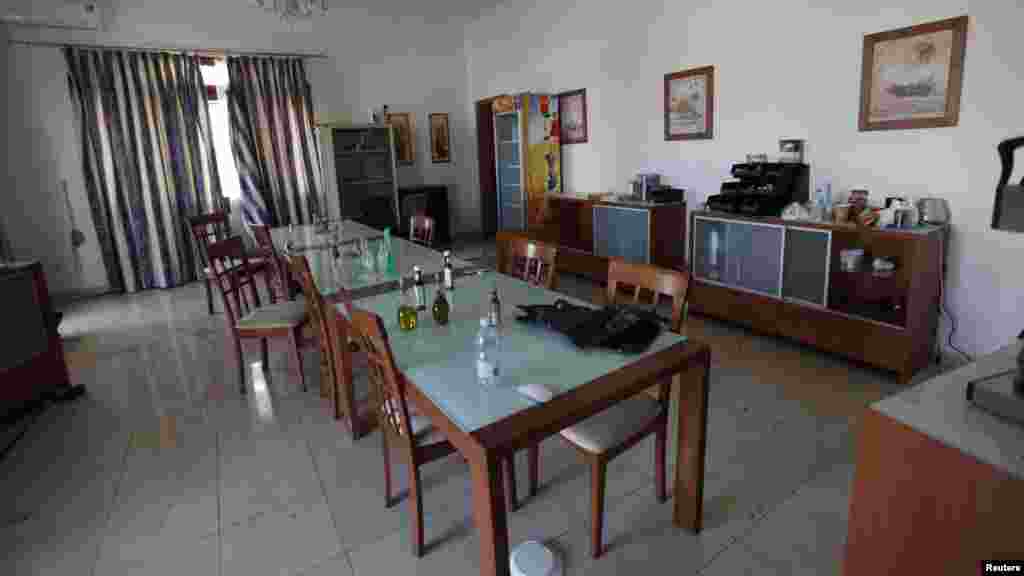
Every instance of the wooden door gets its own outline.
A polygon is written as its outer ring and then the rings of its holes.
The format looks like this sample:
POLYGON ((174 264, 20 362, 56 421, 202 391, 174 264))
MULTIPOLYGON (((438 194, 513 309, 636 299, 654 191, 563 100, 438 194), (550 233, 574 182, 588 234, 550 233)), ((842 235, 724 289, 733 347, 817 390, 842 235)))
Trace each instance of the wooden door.
POLYGON ((493 97, 476 102, 478 155, 479 169, 479 183, 481 218, 481 229, 485 238, 490 238, 495 236, 498 227, 497 216, 496 164, 494 134, 494 119, 492 107, 493 97))

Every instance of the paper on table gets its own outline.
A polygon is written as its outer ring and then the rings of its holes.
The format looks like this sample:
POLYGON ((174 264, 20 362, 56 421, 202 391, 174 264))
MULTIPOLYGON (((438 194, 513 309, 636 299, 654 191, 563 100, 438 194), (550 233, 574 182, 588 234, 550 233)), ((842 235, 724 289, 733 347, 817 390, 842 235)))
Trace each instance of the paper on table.
POLYGON ((529 384, 517 387, 518 391, 525 396, 539 403, 543 403, 552 399, 556 394, 546 386, 537 384, 529 384))

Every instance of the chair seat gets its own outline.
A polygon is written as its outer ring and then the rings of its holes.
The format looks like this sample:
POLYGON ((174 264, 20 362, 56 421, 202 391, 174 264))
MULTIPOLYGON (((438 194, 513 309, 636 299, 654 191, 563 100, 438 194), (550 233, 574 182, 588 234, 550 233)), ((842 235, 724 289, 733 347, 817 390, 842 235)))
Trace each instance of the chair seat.
POLYGON ((240 319, 236 326, 240 330, 278 329, 293 328, 302 324, 307 314, 305 301, 296 300, 274 305, 262 307, 240 319))
POLYGON ((580 423, 562 430, 560 435, 582 449, 592 453, 603 453, 615 447, 650 423, 659 415, 660 404, 645 394, 640 394, 617 404, 602 412, 580 423))

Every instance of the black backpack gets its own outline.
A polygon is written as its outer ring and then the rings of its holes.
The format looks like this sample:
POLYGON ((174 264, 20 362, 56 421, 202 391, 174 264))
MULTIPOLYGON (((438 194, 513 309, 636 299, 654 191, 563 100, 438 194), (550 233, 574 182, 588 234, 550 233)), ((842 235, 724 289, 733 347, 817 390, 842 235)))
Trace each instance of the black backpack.
POLYGON ((533 324, 540 324, 567 335, 574 344, 581 348, 599 347, 631 353, 640 353, 646 350, 661 333, 665 321, 650 308, 632 305, 610 305, 597 309, 572 304, 560 298, 552 305, 517 306, 525 314, 516 320, 533 324))

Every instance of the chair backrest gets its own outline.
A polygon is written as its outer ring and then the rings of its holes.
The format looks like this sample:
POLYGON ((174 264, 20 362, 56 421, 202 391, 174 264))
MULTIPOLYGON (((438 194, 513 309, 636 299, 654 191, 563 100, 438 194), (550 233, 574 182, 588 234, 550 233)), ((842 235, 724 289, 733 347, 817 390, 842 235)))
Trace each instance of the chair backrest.
POLYGON ((499 272, 519 278, 529 283, 551 289, 555 288, 557 274, 556 271, 557 247, 540 242, 519 237, 508 238, 504 251, 503 261, 499 262, 499 272))
POLYGON ((210 244, 228 239, 230 230, 227 212, 222 211, 216 211, 188 218, 190 227, 197 250, 200 254, 201 262, 205 267, 210 265, 208 250, 210 244))
POLYGON ((415 242, 429 246, 433 245, 435 227, 435 219, 422 213, 417 213, 410 217, 410 238, 415 242))
POLYGON ((290 267, 301 280, 309 311, 318 328, 320 340, 327 356, 328 373, 333 383, 338 377, 338 370, 340 366, 340 351, 337 347, 343 345, 340 340, 341 332, 337 325, 337 317, 332 307, 324 301, 323 297, 316 288, 314 279, 307 259, 304 255, 294 255, 289 258, 290 267))
POLYGON ((682 327, 682 315, 688 294, 690 273, 643 264, 636 264, 613 258, 609 263, 608 280, 606 298, 609 303, 615 303, 619 290, 625 286, 633 286, 633 303, 639 303, 641 291, 646 290, 652 294, 652 304, 657 305, 659 296, 663 295, 672 298, 672 310, 671 327, 672 331, 679 333, 682 327))
POLYGON ((408 441, 407 449, 412 450, 414 446, 411 417, 408 408, 405 391, 406 382, 397 368, 382 320, 378 315, 358 309, 353 309, 350 316, 354 333, 367 357, 370 382, 377 392, 378 411, 380 426, 388 426, 390 430, 408 441))
POLYGON ((269 227, 265 225, 250 225, 249 227, 256 241, 259 253, 267 263, 271 271, 271 282, 272 288, 270 294, 272 304, 278 295, 285 300, 291 299, 288 269, 283 258, 277 250, 273 242, 269 227))
POLYGON ((259 294, 254 279, 254 274, 245 253, 243 239, 239 236, 235 236, 213 243, 206 248, 214 276, 214 282, 221 293, 228 316, 233 325, 242 317, 260 307, 259 294))

